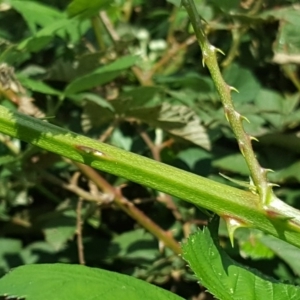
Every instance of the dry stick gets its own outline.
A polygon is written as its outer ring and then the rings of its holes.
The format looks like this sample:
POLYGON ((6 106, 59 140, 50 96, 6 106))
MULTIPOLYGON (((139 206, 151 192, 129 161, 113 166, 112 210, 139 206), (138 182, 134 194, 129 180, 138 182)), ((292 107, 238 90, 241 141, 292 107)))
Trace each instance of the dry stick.
POLYGON ((62 180, 61 180, 49 173, 44 171, 40 171, 40 173, 41 177, 48 181, 52 183, 75 194, 81 198, 87 201, 100 203, 104 201, 103 200, 102 197, 92 195, 88 192, 71 183, 67 183, 62 180))
POLYGON ((186 48, 191 45, 197 41, 197 38, 194 36, 192 36, 180 44, 174 43, 176 44, 171 45, 171 47, 159 61, 153 66, 148 74, 148 76, 154 77, 153 76, 157 71, 163 67, 180 51, 186 48))
POLYGON ((247 119, 241 115, 236 111, 231 98, 231 91, 236 89, 228 85, 227 85, 223 78, 218 65, 217 58, 217 52, 223 52, 210 44, 205 34, 201 18, 198 13, 193 0, 181 0, 188 13, 200 46, 202 50, 203 60, 203 65, 205 64, 208 68, 224 107, 225 115, 236 137, 241 152, 244 157, 249 169, 255 187, 260 197, 260 202, 256 204, 261 206, 269 204, 271 202, 273 195, 272 188, 272 184, 267 181, 267 172, 271 170, 262 168, 257 160, 253 150, 251 140, 256 140, 255 138, 248 135, 244 130, 242 122, 247 119))
POLYGON ((161 161, 160 153, 161 151, 161 145, 155 145, 149 136, 145 131, 141 130, 139 131, 140 135, 150 150, 152 155, 153 159, 157 161, 161 161))
POLYGON ((105 142, 111 134, 112 134, 116 127, 118 123, 118 120, 114 120, 112 124, 106 129, 104 133, 103 132, 99 139, 100 142, 105 142))
POLYGON ((76 212, 76 228, 77 240, 77 244, 78 252, 79 262, 81 265, 85 265, 84 248, 82 238, 82 228, 83 222, 81 217, 83 200, 81 199, 83 198, 79 198, 77 205, 76 212))
POLYGON ((115 45, 116 45, 116 43, 120 41, 120 38, 118 34, 115 30, 113 25, 110 20, 105 11, 100 11, 99 16, 103 24, 110 36, 115 45))
POLYGON ((155 236, 164 243, 164 245, 172 250, 177 254, 181 254, 181 249, 178 242, 173 238, 171 234, 165 231, 161 228, 155 223, 147 216, 135 206, 135 205, 122 195, 120 189, 115 188, 111 185, 93 169, 88 166, 75 162, 74 163, 86 177, 93 181, 98 187, 100 189, 104 192, 111 195, 114 199, 114 203, 128 215, 131 217, 143 227, 155 236))

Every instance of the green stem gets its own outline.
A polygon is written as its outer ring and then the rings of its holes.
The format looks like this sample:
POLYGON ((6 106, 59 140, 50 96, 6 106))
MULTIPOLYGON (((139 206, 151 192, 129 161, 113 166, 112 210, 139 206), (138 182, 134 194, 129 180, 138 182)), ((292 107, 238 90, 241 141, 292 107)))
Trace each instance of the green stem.
POLYGON ((272 207, 267 211, 256 205, 258 201, 258 195, 221 184, 150 159, 137 155, 74 133, 37 119, 16 112, 12 112, 4 107, 0 106, 0 132, 30 143, 73 160, 144 185, 172 195, 214 212, 222 216, 229 216, 234 219, 238 220, 246 226, 256 228, 280 238, 300 247, 300 212, 288 206, 278 199, 274 200, 272 207))
POLYGON ((268 170, 261 167, 255 156, 252 146, 251 140, 256 139, 248 135, 245 131, 242 123, 246 118, 242 116, 236 111, 231 98, 231 93, 234 88, 226 84, 222 76, 217 60, 217 53, 222 51, 211 45, 205 35, 202 20, 198 13, 193 0, 182 0, 182 3, 186 9, 190 18, 192 24, 200 46, 202 50, 203 58, 203 64, 205 63, 208 68, 222 102, 227 120, 228 120, 238 142, 240 150, 244 157, 250 171, 251 177, 258 193, 260 197, 258 200, 257 205, 263 206, 268 204, 275 199, 272 190, 272 184, 268 183, 267 176, 268 170))

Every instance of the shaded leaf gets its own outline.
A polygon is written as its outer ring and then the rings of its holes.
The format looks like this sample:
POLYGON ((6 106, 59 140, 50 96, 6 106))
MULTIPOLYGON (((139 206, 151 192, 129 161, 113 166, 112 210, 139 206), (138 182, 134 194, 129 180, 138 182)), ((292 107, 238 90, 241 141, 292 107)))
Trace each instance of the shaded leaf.
POLYGON ((16 0, 10 0, 9 2, 15 10, 16 10, 22 15, 31 31, 34 35, 39 27, 45 27, 52 24, 63 16, 63 13, 62 13, 50 6, 40 3, 36 1, 16 0))
POLYGON ((64 247, 67 241, 71 239, 74 235, 76 230, 76 219, 74 211, 66 211, 64 212, 55 212, 42 216, 46 219, 41 226, 45 236, 46 241, 57 251, 62 250, 64 247))
POLYGON ((232 93, 232 97, 233 101, 238 103, 241 102, 244 104, 246 102, 253 101, 257 95, 260 89, 260 85, 258 81, 251 71, 236 64, 232 64, 227 68, 226 68, 223 75, 226 82, 231 86, 237 89, 240 93, 232 93))
POLYGON ((289 265, 296 275, 300 276, 300 267, 299 252, 299 248, 287 243, 272 236, 266 235, 265 235, 261 238, 261 242, 273 251, 278 256, 289 265))
POLYGON ((232 154, 213 161, 213 166, 220 169, 220 170, 224 170, 243 175, 249 175, 249 170, 244 158, 240 153, 235 153, 237 154, 232 154))
POLYGON ((157 257, 159 253, 158 246, 157 242, 154 237, 143 229, 138 229, 136 230, 130 231, 117 236, 113 239, 109 250, 111 254, 115 256, 122 260, 128 260, 132 263, 134 261, 139 264, 153 261, 157 257))
POLYGON ((110 109, 109 107, 100 105, 94 101, 87 101, 85 105, 84 106, 84 111, 81 118, 81 125, 84 131, 86 132, 93 128, 98 128, 107 123, 113 120, 115 116, 115 112, 110 109))
POLYGON ((56 21, 45 27, 36 33, 35 35, 28 38, 23 41, 18 45, 17 49, 20 50, 25 50, 25 49, 30 52, 37 52, 39 51, 50 43, 54 37, 57 32, 62 28, 68 25, 73 21, 71 20, 66 19, 62 19, 57 21, 56 21))
POLYGON ((211 146, 209 137, 206 130, 204 126, 203 127, 199 118, 192 110, 185 106, 175 105, 171 105, 165 102, 162 106, 158 106, 155 108, 141 108, 129 111, 126 115, 139 119, 148 124, 154 127, 162 128, 167 131, 171 134, 191 142, 204 148, 208 150, 211 146))
POLYGON ((33 91, 42 93, 48 95, 56 95, 58 96, 63 94, 59 91, 51 87, 45 83, 44 82, 32 79, 21 74, 20 73, 17 77, 22 85, 33 91))
POLYGON ((19 254, 22 248, 22 244, 21 240, 8 238, 0 238, 0 245, 1 243, 0 252, 0 276, 4 275, 5 272, 9 271, 9 269, 17 266, 22 264, 22 260, 19 254))
POLYGON ((295 180, 298 182, 300 182, 300 171, 299 173, 300 167, 300 161, 296 161, 289 166, 284 166, 286 167, 281 170, 276 172, 277 173, 271 174, 270 175, 270 179, 276 181, 274 182, 282 183, 289 180, 295 180))
POLYGON ((101 67, 97 69, 90 73, 78 78, 73 81, 66 87, 65 91, 65 95, 68 95, 80 92, 81 91, 87 90, 94 87, 99 86, 111 81, 120 75, 122 71, 126 70, 135 64, 137 60, 137 56, 124 56, 109 64, 101 67))
POLYGON ((229 0, 223 1, 215 0, 211 0, 212 3, 220 9, 224 11, 225 12, 229 13, 233 10, 237 10, 239 8, 240 2, 239 0, 229 0))
POLYGON ((111 1, 109 0, 96 0, 92 1, 80 0, 73 0, 69 5, 67 9, 67 12, 70 17, 78 16, 78 15, 82 18, 88 18, 93 16, 94 15, 98 14, 100 9, 104 9, 107 5, 111 3, 111 1))
POLYGON ((196 148, 190 148, 185 150, 184 150, 179 153, 178 152, 177 158, 180 159, 186 163, 191 170, 194 168, 196 163, 200 160, 206 159, 210 159, 212 154, 202 149, 196 148))

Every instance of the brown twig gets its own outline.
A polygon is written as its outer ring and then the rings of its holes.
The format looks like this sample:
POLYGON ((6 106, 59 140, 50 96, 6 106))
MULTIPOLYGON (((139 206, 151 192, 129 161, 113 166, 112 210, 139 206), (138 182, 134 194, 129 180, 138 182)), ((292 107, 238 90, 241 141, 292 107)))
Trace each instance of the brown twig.
POLYGON ((79 262, 81 265, 85 265, 84 249, 82 237, 82 228, 83 222, 81 217, 82 211, 83 199, 81 198, 80 197, 77 204, 76 213, 76 227, 77 241, 77 245, 79 262))
POLYGON ((161 150, 161 145, 155 145, 147 133, 146 131, 140 130, 140 135, 150 150, 152 154, 153 159, 155 159, 157 161, 161 161, 160 153, 162 149, 161 150))
MULTIPOLYGON (((161 157, 160 154, 162 150, 170 144, 170 140, 167 141, 157 145, 153 142, 149 136, 145 131, 141 130, 140 135, 146 144, 149 148, 152 154, 153 159, 158 160, 156 161, 161 161, 161 157)), ((172 213, 177 220, 182 220, 182 217, 177 207, 174 203, 171 196, 167 194, 163 193, 160 192, 158 198, 157 196, 157 200, 166 205, 166 206, 172 213)))
POLYGON ((119 42, 120 40, 120 38, 118 34, 114 28, 114 27, 107 14, 105 11, 100 11, 99 15, 100 19, 102 22, 104 26, 109 34, 111 38, 114 43, 115 44, 119 42))
POLYGON ((99 203, 107 202, 108 198, 111 198, 107 195, 98 193, 97 195, 90 193, 82 189, 76 185, 72 183, 67 183, 60 179, 54 176, 49 173, 44 171, 40 171, 40 176, 44 179, 52 183, 75 194, 81 198, 87 201, 99 203))
POLYGON ((128 215, 134 219, 134 220, 151 233, 158 238, 158 240, 163 242, 165 246, 171 249, 177 254, 181 254, 181 249, 178 243, 169 232, 166 232, 141 211, 131 202, 123 196, 121 190, 112 186, 102 177, 95 170, 88 166, 79 163, 75 163, 76 165, 84 175, 95 183, 103 192, 114 196, 114 203, 128 215))
POLYGON ((99 139, 100 142, 105 142, 108 138, 113 132, 116 127, 117 123, 116 119, 105 131, 104 134, 103 132, 99 139))
POLYGON ((174 43, 171 48, 169 48, 165 54, 152 68, 148 75, 149 76, 152 78, 153 76, 158 70, 163 68, 178 52, 186 48, 197 41, 196 37, 193 35, 188 38, 183 42, 179 44, 178 43, 174 43))

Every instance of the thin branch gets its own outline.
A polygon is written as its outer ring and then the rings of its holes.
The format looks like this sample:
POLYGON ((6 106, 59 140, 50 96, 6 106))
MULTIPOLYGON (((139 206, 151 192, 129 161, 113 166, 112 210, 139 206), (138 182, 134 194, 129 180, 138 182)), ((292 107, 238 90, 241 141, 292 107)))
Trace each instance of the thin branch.
POLYGON ((155 145, 149 136, 144 130, 140 130, 140 135, 150 150, 152 154, 153 159, 155 159, 157 161, 161 161, 161 157, 160 156, 161 149, 160 145, 155 145))
POLYGON ((82 209, 83 201, 80 197, 77 203, 76 214, 76 227, 77 241, 77 245, 79 262, 81 265, 85 265, 84 249, 82 237, 82 228, 83 222, 81 217, 82 213, 82 209))
POLYGON ((114 28, 114 27, 110 19, 105 11, 100 11, 99 15, 100 19, 101 20, 103 24, 110 36, 115 45, 121 40, 118 34, 114 28))
POLYGON ((100 142, 105 142, 111 135, 115 129, 117 125, 118 121, 116 120, 105 130, 104 134, 103 132, 99 139, 100 142))
POLYGON ((84 200, 98 203, 107 202, 106 199, 110 197, 104 194, 100 195, 94 195, 88 192, 87 192, 76 185, 71 183, 67 183, 60 179, 45 171, 40 171, 40 176, 44 179, 54 184, 75 194, 84 200))

